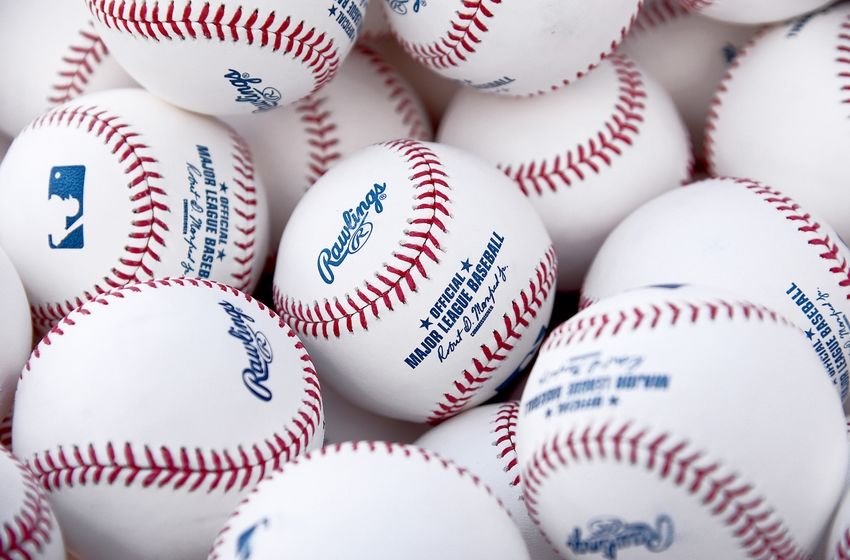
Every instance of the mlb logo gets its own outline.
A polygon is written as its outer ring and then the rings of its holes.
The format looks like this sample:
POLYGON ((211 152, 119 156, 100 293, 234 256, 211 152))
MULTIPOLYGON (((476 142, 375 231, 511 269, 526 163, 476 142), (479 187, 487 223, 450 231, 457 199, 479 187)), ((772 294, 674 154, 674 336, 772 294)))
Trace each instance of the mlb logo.
POLYGON ((56 166, 51 169, 48 198, 48 205, 53 231, 48 234, 49 246, 53 249, 82 249, 84 245, 83 202, 84 198, 85 166, 56 166))

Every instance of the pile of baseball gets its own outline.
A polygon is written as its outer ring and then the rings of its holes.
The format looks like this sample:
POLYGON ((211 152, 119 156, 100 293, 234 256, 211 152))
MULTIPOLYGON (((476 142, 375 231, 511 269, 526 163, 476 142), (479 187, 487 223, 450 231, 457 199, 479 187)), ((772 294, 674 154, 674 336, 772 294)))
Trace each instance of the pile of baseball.
POLYGON ((786 0, 0 0, 0 479, 0 560, 849 560, 850 552, 850 251, 842 239, 850 240, 850 1, 786 0))

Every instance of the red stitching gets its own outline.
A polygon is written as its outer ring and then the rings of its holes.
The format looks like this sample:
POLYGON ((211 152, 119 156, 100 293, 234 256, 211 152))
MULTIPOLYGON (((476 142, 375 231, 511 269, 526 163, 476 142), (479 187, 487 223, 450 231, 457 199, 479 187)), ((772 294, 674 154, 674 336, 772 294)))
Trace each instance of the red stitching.
POLYGON ((298 103, 295 110, 301 115, 300 120, 303 124, 309 148, 309 159, 307 181, 307 187, 311 186, 329 170, 342 157, 342 153, 338 150, 340 140, 337 134, 337 125, 331 121, 331 111, 325 107, 328 100, 326 96, 318 97, 312 96, 298 103))
POLYGON ((194 2, 201 8, 193 10, 193 2, 189 0, 177 7, 175 0, 161 0, 149 5, 148 0, 87 0, 90 11, 106 27, 120 33, 154 41, 198 39, 216 40, 220 42, 238 42, 269 49, 273 52, 279 52, 305 64, 313 74, 315 92, 334 76, 339 66, 339 53, 332 38, 303 22, 270 10, 261 14, 258 9, 250 10, 223 1, 215 8, 210 1, 194 2))
POLYGON ((42 552, 44 545, 51 543, 54 521, 46 496, 31 473, 5 449, 0 447, 0 453, 6 456, 7 460, 12 461, 20 472, 24 487, 24 498, 19 511, 14 515, 10 521, 4 521, 0 531, 0 556, 4 558, 16 558, 29 559, 42 552))
POLYGON ((462 8, 456 12, 456 16, 450 23, 450 28, 442 38, 432 44, 416 44, 401 40, 403 44, 416 60, 433 69, 443 69, 456 66, 466 61, 468 56, 476 52, 477 45, 482 41, 482 35, 488 32, 487 22, 494 16, 496 7, 501 4, 503 0, 461 0, 462 8))
POLYGON ((390 103, 394 104, 395 112, 401 119, 402 123, 408 127, 406 138, 426 140, 432 138, 433 134, 430 123, 426 118, 422 104, 411 87, 404 80, 393 67, 388 64, 375 50, 362 44, 358 44, 355 48, 360 54, 364 55, 372 67, 382 80, 390 103))
POLYGON ((643 8, 632 26, 631 33, 635 34, 648 31, 652 29, 693 13, 693 9, 688 7, 683 4, 684 0, 656 0, 645 3, 643 8))
POLYGON ((686 440, 678 440, 670 433, 653 433, 651 429, 637 427, 630 421, 619 425, 603 424, 594 432, 594 426, 576 427, 563 436, 555 436, 535 451, 523 472, 525 500, 529 515, 533 522, 539 526, 538 507, 542 487, 554 473, 577 464, 608 462, 645 469, 655 478, 669 482, 692 496, 730 528, 740 547, 752 558, 779 560, 809 560, 809 555, 794 540, 785 524, 763 496, 758 496, 755 485, 742 479, 741 475, 725 468, 721 462, 712 460, 686 440))
POLYGON ((481 344, 481 354, 472 358, 472 367, 464 370, 452 383, 450 388, 429 414, 427 422, 431 424, 437 424, 465 409, 473 397, 489 380, 498 367, 498 363, 506 359, 516 343, 520 340, 529 324, 529 320, 536 317, 555 284, 557 276, 557 260, 554 247, 550 246, 529 281, 527 288, 520 291, 518 298, 514 299, 511 304, 512 313, 504 313, 503 318, 503 325, 492 331, 492 343, 488 344, 481 344))
MULTIPOLYGON (((296 104, 296 112, 301 114, 300 120, 304 126, 309 148, 307 186, 311 186, 342 158, 343 154, 339 150, 340 141, 337 124, 333 122, 331 110, 326 107, 328 96, 312 96, 296 104)), ((382 80, 388 92, 388 100, 395 105, 395 111, 401 119, 403 124, 409 127, 406 138, 425 140, 431 138, 430 124, 423 120, 423 109, 411 90, 394 69, 387 64, 378 53, 360 43, 353 48, 363 55, 382 80)))
POLYGON ((7 449, 12 449, 12 413, 0 419, 0 446, 4 447, 7 449))
MULTIPOLYGON (((451 472, 455 473, 462 478, 470 480, 475 486, 482 489, 497 502, 499 506, 509 517, 513 517, 502 501, 487 484, 483 483, 479 477, 467 469, 456 464, 435 453, 413 445, 385 442, 359 441, 361 442, 344 442, 326 446, 316 451, 309 452, 291 461, 277 469, 275 473, 267 474, 266 479, 270 478, 274 475, 285 472, 300 463, 305 463, 317 457, 323 457, 327 455, 336 455, 349 450, 353 452, 360 450, 373 453, 379 450, 385 450, 389 455, 396 454, 405 458, 421 460, 427 463, 434 463, 451 472)), ((230 516, 224 527, 219 533, 209 556, 209 560, 218 560, 222 558, 220 548, 224 543, 227 533, 232 530, 231 524, 234 518, 238 518, 242 513, 243 508, 260 487, 256 485, 241 502, 230 516)))
POLYGON ((546 351, 576 342, 580 343, 587 339, 596 339, 615 336, 625 332, 633 332, 643 329, 655 329, 661 327, 671 327, 679 323, 698 323, 704 321, 714 321, 720 318, 762 322, 767 321, 784 325, 798 330, 795 324, 769 308, 744 301, 729 301, 717 299, 709 301, 672 301, 651 303, 646 305, 623 309, 610 313, 586 314, 577 316, 561 325, 552 332, 542 346, 541 351, 546 351))
POLYGON ((274 469, 298 455, 309 445, 321 421, 322 403, 317 375, 309 356, 294 332, 269 308, 249 295, 225 284, 192 278, 174 278, 129 285, 100 295, 65 317, 51 329, 34 350, 21 375, 21 379, 31 371, 31 366, 52 343, 54 338, 64 334, 65 329, 71 328, 103 306, 145 290, 184 286, 204 287, 242 298, 275 319, 299 352, 306 387, 302 401, 303 406, 284 428, 284 436, 275 433, 261 442, 238 447, 234 450, 187 448, 171 449, 166 447, 110 442, 99 448, 92 443, 47 449, 37 453, 25 462, 48 492, 75 485, 100 484, 139 485, 144 488, 153 486, 191 492, 201 490, 209 492, 219 489, 227 492, 235 488, 240 491, 248 487, 251 483, 264 477, 268 469, 274 469))
POLYGON ((88 21, 85 28, 78 32, 80 39, 79 44, 73 44, 68 47, 68 51, 62 58, 63 66, 57 74, 57 81, 51 87, 52 93, 48 98, 48 102, 52 105, 59 105, 70 101, 83 93, 96 69, 109 54, 108 49, 96 31, 92 21, 88 21))
MULTIPOLYGON (((510 401, 499 405, 495 418, 493 432, 497 437, 493 444, 498 450, 498 459, 504 463, 504 472, 510 472, 517 468, 518 464, 518 460, 515 445, 516 431, 517 421, 519 413, 519 402, 515 401, 510 401)), ((518 470, 510 485, 516 487, 521 483, 521 477, 518 470)))
POLYGON ((821 231, 822 225, 813 219, 811 215, 805 212, 794 200, 780 192, 763 185, 757 182, 745 179, 733 179, 737 184, 741 184, 751 192, 762 197, 764 201, 772 205, 776 210, 785 215, 785 219, 794 222, 799 226, 796 230, 808 237, 808 244, 818 249, 820 258, 828 261, 828 271, 839 276, 838 286, 845 289, 845 298, 850 300, 850 269, 846 256, 836 240, 832 239, 829 234, 821 231))
POLYGON ((843 70, 838 73, 839 81, 843 83, 841 90, 848 96, 841 100, 841 104, 850 104, 850 87, 850 14, 848 14, 841 26, 842 31, 838 35, 838 44, 836 48, 838 52, 836 62, 842 65, 843 70))
MULTIPOLYGON (((396 37, 411 56, 422 64, 437 71, 462 65, 471 56, 477 52, 477 48, 488 31, 488 21, 495 16, 497 5, 501 4, 503 0, 462 0, 462 9, 456 11, 455 19, 450 21, 449 29, 441 39, 429 44, 413 43, 401 37, 396 37)), ((597 61, 589 63, 585 70, 577 72, 575 76, 569 79, 564 79, 559 83, 552 85, 549 89, 553 91, 570 84, 572 80, 578 79, 591 70, 616 50, 629 31, 642 7, 644 0, 640 0, 634 13, 627 24, 621 28, 619 36, 612 41, 609 50, 601 52, 597 61)), ((536 94, 542 94, 546 91, 540 90, 536 94)))
POLYGON ((135 131, 118 116, 96 106, 64 106, 51 111, 36 119, 22 134, 44 127, 69 127, 83 130, 93 137, 102 139, 105 146, 123 167, 128 180, 128 196, 134 205, 132 225, 124 251, 115 267, 89 290, 69 300, 30 305, 34 323, 42 329, 48 328, 72 310, 112 288, 154 277, 153 265, 160 260, 160 251, 166 247, 165 237, 169 229, 160 214, 170 212, 166 203, 167 195, 160 183, 162 177, 158 170, 158 161, 149 154, 149 147, 142 142, 140 133, 135 131))
POLYGON ((256 242, 257 192, 254 163, 248 146, 240 136, 231 130, 232 152, 234 179, 237 189, 231 193, 236 202, 233 206, 233 215, 231 223, 235 231, 242 235, 242 241, 234 241, 233 245, 241 254, 233 256, 233 260, 239 268, 231 274, 234 286, 241 291, 247 291, 252 283, 256 258, 255 247, 256 242))
POLYGON ((410 166, 412 187, 416 193, 413 216, 409 223, 416 229, 406 231, 399 248, 388 262, 362 288, 358 287, 341 298, 310 303, 301 301, 280 292, 276 284, 273 290, 274 302, 282 317, 293 329, 307 336, 328 338, 341 336, 343 328, 350 333, 357 328, 367 330, 369 318, 378 319, 381 307, 392 312, 394 305, 406 303, 409 292, 416 292, 418 278, 428 278, 428 267, 439 262, 438 254, 441 249, 441 239, 447 231, 447 224, 451 219, 448 207, 450 202, 448 177, 437 155, 426 146, 414 140, 398 140, 382 144, 385 148, 398 153, 410 166))
MULTIPOLYGON (((716 176, 715 153, 715 143, 714 134, 716 130, 716 123, 719 116, 718 112, 722 102, 722 96, 728 92, 728 84, 732 80, 734 71, 739 68, 742 60, 747 56, 755 44, 768 32, 773 28, 766 26, 754 35, 740 50, 729 66, 712 100, 707 116, 704 134, 704 155, 709 175, 716 176)), ((691 0, 698 3, 703 0, 691 0)))
POLYGON ((614 158, 621 156, 624 150, 632 146, 634 140, 640 133, 640 127, 644 121, 645 99, 647 95, 644 89, 643 76, 634 63, 622 55, 616 55, 610 58, 617 74, 619 95, 612 113, 603 123, 600 130, 578 145, 566 151, 565 156, 558 155, 552 160, 533 161, 516 165, 499 165, 505 174, 516 182, 526 197, 533 193, 540 195, 545 191, 556 192, 559 187, 571 187, 574 182, 584 181, 588 175, 601 173, 605 167, 612 166, 614 158))

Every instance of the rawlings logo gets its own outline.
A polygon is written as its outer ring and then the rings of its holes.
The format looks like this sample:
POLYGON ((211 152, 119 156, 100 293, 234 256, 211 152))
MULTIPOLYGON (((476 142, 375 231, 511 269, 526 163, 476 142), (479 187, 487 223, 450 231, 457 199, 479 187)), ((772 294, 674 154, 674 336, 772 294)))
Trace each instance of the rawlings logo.
POLYGON ((254 319, 245 313, 241 309, 226 301, 218 302, 231 319, 232 325, 228 331, 228 334, 240 341, 245 349, 250 365, 242 371, 243 382, 250 392, 260 399, 267 402, 272 400, 272 391, 265 385, 269 377, 269 365, 273 360, 272 348, 270 342, 262 332, 254 330, 248 323, 254 323, 254 319))
MULTIPOLYGON (((401 15, 406 15, 408 12, 408 5, 411 0, 386 0, 391 10, 401 15)), ((414 0, 412 7, 414 12, 418 13, 420 9, 420 6, 427 6, 426 2, 423 0, 414 0)))
POLYGON ((569 536, 566 544, 574 554, 591 554, 601 552, 604 558, 611 560, 616 559, 618 550, 623 548, 636 547, 643 547, 654 553, 665 551, 670 547, 674 539, 674 527, 671 518, 666 515, 659 515, 656 520, 654 527, 645 523, 627 523, 617 518, 599 519, 589 523, 590 534, 586 538, 582 538, 582 530, 576 526, 569 536))
POLYGON ((271 87, 266 87, 261 90, 256 85, 262 84, 263 79, 251 77, 249 73, 242 73, 231 68, 224 76, 239 93, 235 100, 238 103, 248 103, 254 106, 254 113, 264 112, 278 107, 280 101, 283 97, 278 89, 271 87))
POLYGON ((356 208, 344 211, 342 215, 343 226, 336 242, 329 248, 322 249, 318 257, 318 273, 326 284, 332 284, 335 279, 333 268, 340 266, 349 255, 356 253, 363 248, 368 241, 374 228, 373 224, 367 220, 373 207, 376 214, 380 214, 383 210, 382 200, 386 199, 386 183, 379 184, 375 183, 364 199, 356 208))

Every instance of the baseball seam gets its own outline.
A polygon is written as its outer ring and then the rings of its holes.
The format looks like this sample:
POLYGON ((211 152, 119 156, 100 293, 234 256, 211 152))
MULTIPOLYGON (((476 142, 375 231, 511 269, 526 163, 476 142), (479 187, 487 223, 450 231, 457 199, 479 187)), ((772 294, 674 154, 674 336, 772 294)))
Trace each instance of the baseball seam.
POLYGON ((557 274, 557 260, 554 247, 550 246, 536 268, 527 285, 511 303, 512 317, 510 312, 503 315, 501 329, 494 329, 490 341, 481 344, 481 354, 472 357, 472 367, 462 371, 429 414, 427 422, 431 424, 437 424, 467 408, 471 400, 477 393, 492 378, 492 373, 498 369, 499 363, 507 359, 516 342, 521 339, 531 320, 535 318, 555 285, 557 274))
POLYGON ((17 558, 28 559, 41 552, 45 545, 51 542, 51 533, 54 527, 54 523, 44 491, 40 488, 32 473, 20 462, 16 460, 7 450, 0 448, 0 452, 12 459, 22 476, 25 488, 23 502, 19 511, 8 521, 3 522, 0 534, 0 555, 4 558, 17 558))
POLYGON ((738 183, 745 186, 749 192, 759 196, 766 202, 770 204, 788 220, 799 224, 797 231, 808 237, 808 244, 823 252, 819 253, 819 257, 829 263, 829 272, 839 277, 838 286, 844 289, 844 298, 850 300, 850 267, 837 242, 831 238, 829 234, 824 234, 820 231, 822 226, 807 213, 803 213, 802 208, 790 198, 775 190, 756 182, 745 179, 734 179, 738 183))
POLYGON ((79 43, 69 45, 67 52, 61 59, 62 65, 57 73, 57 80, 51 87, 52 92, 48 98, 48 103, 52 105, 59 105, 68 102, 84 93, 85 89, 96 69, 109 54, 108 49, 96 31, 92 21, 88 21, 85 29, 78 30, 79 43))
MULTIPOLYGON (((488 21, 495 17, 498 7, 503 0, 461 0, 462 9, 456 11, 455 16, 449 23, 449 30, 437 41, 427 44, 414 43, 396 35, 396 37, 410 55, 416 60, 427 67, 437 71, 460 66, 473 56, 489 30, 488 21)), ((643 0, 640 0, 627 24, 622 27, 618 36, 612 40, 608 50, 600 52, 597 60, 589 63, 583 71, 579 71, 571 78, 562 79, 560 83, 552 84, 548 90, 539 90, 531 95, 540 95, 566 86, 595 68, 599 63, 615 52, 635 21, 643 6, 643 0)))
POLYGON ((305 21, 297 21, 271 10, 261 15, 258 9, 250 10, 223 2, 214 8, 209 1, 199 2, 186 1, 182 8, 178 8, 174 0, 154 2, 150 7, 147 0, 87 0, 90 11, 106 27, 120 33, 155 41, 201 39, 236 42, 270 49, 275 53, 280 52, 306 65, 313 77, 315 92, 334 76, 340 64, 339 53, 332 38, 307 25, 305 21), (200 5, 200 9, 194 10, 195 5, 200 5))
POLYGON ((842 104, 850 104, 850 14, 848 14, 841 26, 841 31, 838 37, 838 44, 836 48, 838 52, 836 60, 841 66, 842 69, 837 76, 841 84, 841 93, 845 96, 841 101, 842 104))
POLYGON ((563 156, 559 154, 550 160, 545 159, 517 164, 499 164, 499 168, 518 185, 526 196, 533 194, 541 195, 546 191, 557 192, 560 187, 572 187, 573 183, 583 181, 590 175, 598 175, 606 168, 612 166, 615 158, 621 156, 625 150, 633 146, 635 139, 640 133, 644 118, 646 93, 642 75, 633 62, 621 55, 615 55, 610 59, 617 75, 619 93, 612 114, 606 118, 599 131, 566 152, 563 156))
MULTIPOLYGON (((434 462, 451 472, 455 473, 461 478, 470 480, 475 486, 481 488, 498 503, 499 507, 512 519, 512 515, 498 496, 476 475, 467 469, 456 464, 433 452, 411 445, 387 442, 359 441, 361 442, 344 442, 326 446, 314 452, 309 452, 291 461, 286 465, 276 469, 276 473, 269 474, 266 479, 276 474, 284 473, 291 466, 307 462, 318 456, 325 456, 331 454, 337 454, 349 449, 355 452, 359 449, 364 448, 370 453, 374 453, 379 449, 386 450, 389 455, 397 453, 408 459, 420 459, 427 463, 434 462)), ((232 530, 231 522, 240 516, 244 507, 258 491, 260 485, 256 485, 248 494, 230 516, 224 528, 220 531, 209 556, 209 560, 218 560, 222 558, 220 550, 224 543, 226 535, 232 530)))
POLYGON ((438 157, 426 146, 414 140, 396 140, 381 145, 392 151, 398 152, 410 167, 414 197, 413 214, 409 221, 410 229, 406 230, 397 250, 392 255, 392 259, 376 272, 373 280, 366 280, 362 288, 358 287, 339 298, 309 304, 283 294, 275 284, 273 292, 275 307, 294 330, 311 337, 340 337, 343 329, 352 334, 357 328, 367 329, 370 314, 373 319, 379 319, 381 304, 388 311, 393 311, 394 305, 406 303, 409 292, 416 292, 418 278, 427 279, 427 270, 431 263, 439 263, 438 252, 442 250, 440 240, 447 232, 447 225, 451 217, 447 206, 450 202, 448 178, 438 157))
POLYGON ((602 462, 610 462, 646 470, 656 480, 668 482, 692 496, 716 518, 731 530, 732 536, 749 557, 776 560, 807 559, 808 555, 795 541, 785 523, 763 496, 758 495, 755 485, 744 480, 741 475, 724 467, 722 462, 707 458, 705 452, 697 449, 688 440, 679 440, 667 432, 654 433, 650 427, 636 427, 630 420, 618 425, 605 422, 596 430, 593 425, 572 428, 566 435, 556 436, 544 443, 535 451, 523 472, 525 502, 532 522, 539 525, 539 497, 545 493, 543 486, 554 473, 574 465, 585 465, 602 462))
POLYGON ((742 61, 749 53, 754 46, 772 27, 766 26, 760 30, 740 49, 732 62, 728 66, 726 72, 713 97, 708 111, 704 128, 704 157, 709 175, 716 176, 715 148, 715 140, 714 135, 717 130, 717 122, 719 118, 719 111, 723 103, 723 97, 728 91, 728 86, 733 77, 734 72, 740 67, 742 61))
POLYGON ((57 108, 36 119, 24 132, 50 126, 83 129, 86 134, 102 140, 109 152, 116 158, 128 180, 128 193, 132 206, 133 217, 127 243, 117 265, 88 291, 69 300, 30 305, 34 323, 42 328, 48 328, 72 310, 112 288, 117 288, 129 282, 152 278, 154 262, 160 262, 159 252, 165 247, 165 236, 170 229, 160 215, 171 211, 166 203, 167 194, 160 185, 162 177, 157 168, 158 161, 149 154, 150 147, 142 142, 140 133, 136 132, 118 116, 110 114, 104 109, 93 106, 87 107, 78 106, 57 108))
POLYGON ((233 163, 232 168, 234 172, 233 180, 237 188, 232 194, 239 204, 233 205, 233 211, 236 217, 233 221, 233 228, 242 235, 242 241, 234 240, 233 245, 241 254, 232 258, 239 268, 231 273, 235 287, 241 291, 247 291, 252 282, 255 262, 257 258, 256 242, 257 222, 257 212, 264 210, 258 209, 257 190, 255 182, 255 169, 250 151, 244 140, 231 130, 232 151, 231 156, 233 163))
POLYGON ((659 0, 655 1, 645 2, 644 6, 635 21, 630 32, 633 35, 650 30, 659 26, 675 21, 684 16, 687 16, 693 13, 692 9, 686 6, 682 2, 675 0, 659 0))
POLYGON ((765 307, 744 301, 727 301, 719 299, 711 301, 669 301, 662 303, 653 303, 646 308, 636 307, 621 310, 615 314, 606 313, 577 316, 556 328, 543 344, 541 351, 546 351, 590 339, 595 340, 605 337, 612 337, 625 332, 635 332, 641 329, 655 329, 662 326, 673 327, 679 324, 696 324, 702 321, 715 321, 724 317, 729 320, 742 319, 749 321, 768 321, 780 324, 799 330, 794 324, 776 312, 765 307))
POLYGON ((328 100, 327 97, 310 97, 296 104, 296 112, 300 114, 300 120, 303 125, 307 140, 308 150, 308 173, 306 177, 306 187, 310 187, 330 169, 343 155, 338 148, 340 141, 337 131, 337 125, 331 120, 332 114, 326 106, 328 100))
MULTIPOLYGON (((492 445, 498 449, 497 459, 504 464, 503 469, 506 473, 510 473, 519 466, 515 445, 516 429, 519 412, 519 403, 515 400, 499 405, 494 421, 494 426, 492 432, 497 438, 492 445)), ((513 487, 518 486, 522 481, 518 470, 509 484, 513 487)))
POLYGON ((390 65, 373 49, 361 44, 354 47, 365 57, 384 85, 389 103, 393 105, 395 113, 400 117, 402 124, 408 127, 406 138, 426 140, 433 136, 430 124, 424 117, 424 108, 412 89, 391 65, 390 65))
POLYGON ((13 413, 11 412, 0 420, 0 446, 4 447, 7 449, 12 449, 12 423, 13 413))
POLYGON ((305 385, 302 406, 282 430, 283 436, 276 432, 259 443, 240 445, 234 450, 224 449, 176 448, 127 442, 121 443, 108 442, 99 451, 94 443, 76 444, 39 451, 25 462, 48 492, 90 484, 118 484, 130 486, 137 482, 143 488, 154 486, 174 490, 186 489, 189 493, 200 489, 209 493, 222 488, 225 493, 235 488, 241 491, 273 469, 296 456, 309 445, 321 420, 322 403, 317 375, 308 354, 294 332, 269 308, 249 295, 221 283, 188 278, 157 280, 123 287, 101 295, 62 319, 42 340, 34 350, 21 375, 22 383, 30 374, 33 360, 39 360, 58 337, 103 306, 146 290, 188 285, 216 290, 241 298, 278 322, 299 353, 305 385))

